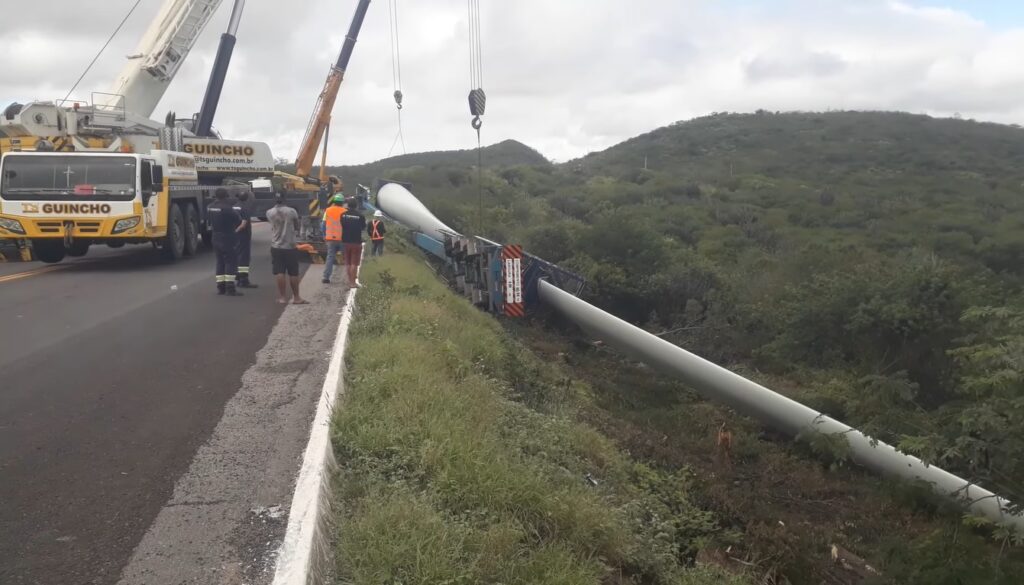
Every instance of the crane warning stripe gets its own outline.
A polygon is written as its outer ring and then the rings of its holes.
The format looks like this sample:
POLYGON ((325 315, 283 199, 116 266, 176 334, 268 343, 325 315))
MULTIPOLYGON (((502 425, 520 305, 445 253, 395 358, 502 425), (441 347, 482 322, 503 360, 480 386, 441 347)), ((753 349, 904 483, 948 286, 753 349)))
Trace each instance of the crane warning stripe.
POLYGON ((523 256, 522 246, 518 245, 508 245, 504 246, 501 253, 502 259, 521 259, 523 256))
POLYGON ((525 317, 525 311, 523 299, 522 264, 523 253, 522 247, 518 245, 503 246, 501 253, 503 272, 503 282, 504 314, 511 317, 525 317))

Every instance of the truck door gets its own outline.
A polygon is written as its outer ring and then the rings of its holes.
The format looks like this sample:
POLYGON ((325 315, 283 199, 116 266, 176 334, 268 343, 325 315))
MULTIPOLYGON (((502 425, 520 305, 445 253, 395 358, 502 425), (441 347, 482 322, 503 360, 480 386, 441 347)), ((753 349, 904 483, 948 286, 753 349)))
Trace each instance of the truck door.
POLYGON ((140 191, 143 207, 144 225, 147 231, 155 227, 159 216, 159 192, 162 188, 162 185, 156 185, 153 179, 153 165, 152 161, 142 158, 140 166, 140 191))

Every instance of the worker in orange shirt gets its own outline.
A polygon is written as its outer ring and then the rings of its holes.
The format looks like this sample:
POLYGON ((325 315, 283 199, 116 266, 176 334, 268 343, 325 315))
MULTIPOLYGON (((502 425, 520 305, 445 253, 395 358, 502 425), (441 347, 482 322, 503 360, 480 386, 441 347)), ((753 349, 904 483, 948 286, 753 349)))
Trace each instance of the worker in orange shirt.
POLYGON ((371 251, 371 256, 379 256, 383 255, 384 243, 384 238, 386 231, 383 220, 383 215, 382 211, 378 210, 374 212, 374 217, 367 227, 367 232, 370 237, 372 246, 371 251))
POLYGON ((327 247, 327 252, 322 280, 323 284, 329 284, 333 272, 336 255, 343 250, 342 239, 342 226, 341 217, 347 212, 343 195, 339 193, 331 199, 331 204, 325 211, 322 224, 322 229, 327 247))

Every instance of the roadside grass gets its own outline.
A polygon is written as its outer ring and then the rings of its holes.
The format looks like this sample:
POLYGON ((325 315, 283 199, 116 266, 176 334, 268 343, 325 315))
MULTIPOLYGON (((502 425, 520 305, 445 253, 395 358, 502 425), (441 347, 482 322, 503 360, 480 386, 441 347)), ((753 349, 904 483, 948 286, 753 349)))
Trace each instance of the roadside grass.
POLYGON ((712 543, 725 544, 735 536, 719 527, 711 514, 695 506, 688 495, 693 478, 685 467, 671 473, 634 462, 600 433, 575 418, 575 398, 591 391, 565 374, 559 365, 542 360, 512 339, 497 322, 448 290, 414 250, 373 259, 365 264, 346 359, 345 393, 334 418, 333 443, 338 460, 336 552, 340 583, 375 584, 531 583, 536 584, 659 583, 689 585, 750 583, 746 575, 693 565, 697 551, 712 543))

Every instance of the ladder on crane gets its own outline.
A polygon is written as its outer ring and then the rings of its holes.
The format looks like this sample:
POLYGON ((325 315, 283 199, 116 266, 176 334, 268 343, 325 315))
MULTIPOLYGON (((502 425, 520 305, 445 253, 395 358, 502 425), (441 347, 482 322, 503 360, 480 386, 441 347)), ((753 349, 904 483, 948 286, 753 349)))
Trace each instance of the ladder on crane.
POLYGON ((169 21, 161 27, 164 32, 157 45, 158 49, 147 56, 141 68, 163 81, 168 81, 173 78, 183 61, 183 57, 190 51, 196 40, 220 4, 221 0, 178 0, 171 8, 171 13, 167 15, 169 21))

